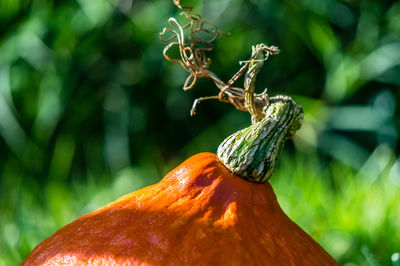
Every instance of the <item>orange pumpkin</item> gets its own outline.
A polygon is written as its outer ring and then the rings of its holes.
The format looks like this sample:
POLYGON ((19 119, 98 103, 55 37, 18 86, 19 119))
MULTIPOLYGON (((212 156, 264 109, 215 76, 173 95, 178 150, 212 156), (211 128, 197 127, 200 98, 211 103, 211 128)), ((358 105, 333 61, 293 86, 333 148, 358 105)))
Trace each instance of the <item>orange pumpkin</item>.
POLYGON ((272 174, 285 139, 291 137, 300 126, 303 116, 302 108, 289 96, 277 96, 271 98, 264 119, 228 137, 218 148, 218 156, 211 153, 201 153, 190 158, 168 174, 161 182, 124 196, 115 202, 82 217, 58 231, 52 236, 37 246, 22 265, 94 264, 99 265, 252 265, 337 265, 337 263, 309 236, 286 216, 279 206, 271 185, 266 182, 272 174))
POLYGON ((221 163, 214 153, 200 153, 190 158, 173 170, 158 183, 127 195, 102 208, 82 217, 61 229, 36 247, 22 265, 57 265, 61 264, 130 265, 337 265, 334 259, 318 244, 298 226, 289 219, 279 206, 276 197, 270 184, 254 183, 247 181, 232 173, 221 163))

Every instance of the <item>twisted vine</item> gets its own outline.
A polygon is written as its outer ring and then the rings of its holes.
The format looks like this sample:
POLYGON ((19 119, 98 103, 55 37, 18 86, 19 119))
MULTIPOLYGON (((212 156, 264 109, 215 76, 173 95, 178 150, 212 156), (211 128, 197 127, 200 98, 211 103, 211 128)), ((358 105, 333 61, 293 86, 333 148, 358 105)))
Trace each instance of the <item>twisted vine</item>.
MULTIPOLYGON (((198 98, 194 101, 190 114, 194 116, 197 105, 202 101, 212 99, 216 99, 222 102, 230 103, 238 110, 250 112, 253 117, 263 117, 265 109, 269 102, 268 97, 265 90, 262 94, 255 94, 254 89, 251 92, 251 97, 244 95, 249 91, 239 87, 232 87, 235 82, 242 76, 245 71, 249 72, 253 64, 259 62, 259 59, 254 60, 260 53, 264 54, 263 61, 266 60, 269 54, 275 54, 279 52, 278 47, 260 44, 253 48, 252 56, 248 60, 239 62, 244 64, 230 80, 226 83, 221 80, 216 74, 209 70, 211 63, 211 59, 207 57, 207 52, 213 51, 213 44, 217 39, 221 35, 228 37, 229 35, 222 32, 210 21, 203 20, 199 14, 192 14, 193 7, 181 5, 180 0, 173 0, 173 3, 182 10, 182 14, 187 23, 183 25, 174 17, 169 18, 168 23, 170 27, 164 27, 160 35, 161 40, 168 43, 163 50, 163 54, 166 60, 173 62, 179 62, 184 69, 189 72, 189 76, 187 77, 183 86, 183 90, 189 90, 193 88, 199 78, 211 78, 220 91, 218 95, 198 98), (173 47, 177 47, 179 51, 179 58, 173 58, 167 54, 173 47), (210 37, 207 39, 200 36, 202 34, 210 37), (189 32, 185 40, 185 30, 189 32)), ((256 75, 251 75, 246 74, 245 83, 254 83, 256 75), (254 80, 249 80, 250 75, 254 80)))

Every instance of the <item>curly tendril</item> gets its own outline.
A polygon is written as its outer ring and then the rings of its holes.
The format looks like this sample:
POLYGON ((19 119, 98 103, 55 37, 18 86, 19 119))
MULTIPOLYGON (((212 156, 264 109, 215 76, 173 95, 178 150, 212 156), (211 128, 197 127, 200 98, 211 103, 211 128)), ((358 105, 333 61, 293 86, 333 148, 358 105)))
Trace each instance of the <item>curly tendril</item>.
MULTIPOLYGON (((210 21, 203 20, 199 14, 192 14, 193 7, 181 5, 180 0, 173 0, 173 3, 182 10, 182 14, 187 23, 183 25, 174 17, 169 18, 168 22, 169 26, 164 27, 160 35, 160 39, 164 42, 168 43, 163 50, 163 54, 166 60, 173 62, 179 62, 184 69, 189 72, 189 76, 185 80, 183 87, 184 90, 189 90, 193 88, 199 78, 211 78, 220 91, 218 95, 198 98, 194 102, 190 113, 194 116, 197 105, 202 101, 212 99, 216 99, 222 102, 230 103, 236 108, 243 111, 249 111, 245 105, 244 88, 232 87, 249 66, 250 62, 254 59, 254 54, 249 60, 243 61, 244 65, 239 70, 227 83, 223 82, 219 77, 210 70, 211 59, 207 57, 207 52, 213 51, 213 44, 221 34, 226 37, 230 35, 222 32, 210 21), (173 58, 168 55, 170 49, 176 47, 179 49, 179 58, 173 58), (188 32, 186 41, 184 32, 188 32)), ((256 110, 259 115, 262 115, 264 108, 268 101, 266 93, 254 94, 254 103, 253 110, 256 110)), ((258 46, 267 54, 275 54, 279 52, 278 48, 273 46, 269 47, 263 44, 258 46)))

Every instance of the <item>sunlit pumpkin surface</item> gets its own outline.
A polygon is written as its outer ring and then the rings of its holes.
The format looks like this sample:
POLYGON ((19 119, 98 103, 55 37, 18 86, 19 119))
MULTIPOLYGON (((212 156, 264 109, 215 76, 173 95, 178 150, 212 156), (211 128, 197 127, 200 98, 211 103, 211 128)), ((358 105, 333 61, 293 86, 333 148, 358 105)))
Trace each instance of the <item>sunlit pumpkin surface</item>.
POLYGON ((276 197, 270 184, 257 184, 246 181, 228 171, 219 161, 216 155, 211 153, 200 153, 190 158, 173 170, 158 183, 127 195, 102 208, 82 217, 61 229, 36 247, 22 265, 47 264, 67 264, 184 265, 338 265, 335 261, 309 236, 286 216, 279 206, 276 197))

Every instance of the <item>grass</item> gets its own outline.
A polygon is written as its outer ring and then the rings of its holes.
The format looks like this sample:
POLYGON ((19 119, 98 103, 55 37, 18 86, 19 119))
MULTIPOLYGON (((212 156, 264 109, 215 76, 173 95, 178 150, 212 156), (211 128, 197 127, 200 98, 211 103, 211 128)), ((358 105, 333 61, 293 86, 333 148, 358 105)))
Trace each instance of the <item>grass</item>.
POLYGON ((311 235, 336 259, 342 264, 371 265, 391 265, 391 255, 400 251, 400 236, 399 232, 400 210, 399 186, 400 174, 398 166, 390 149, 384 146, 377 148, 360 170, 357 171, 335 161, 324 163, 316 156, 303 155, 297 154, 293 155, 285 154, 278 171, 271 181, 282 207, 289 216, 307 232, 311 235), (386 151, 386 162, 382 162, 380 156, 386 151))

